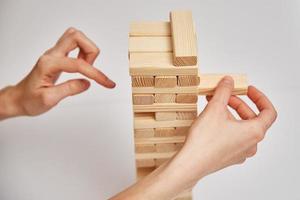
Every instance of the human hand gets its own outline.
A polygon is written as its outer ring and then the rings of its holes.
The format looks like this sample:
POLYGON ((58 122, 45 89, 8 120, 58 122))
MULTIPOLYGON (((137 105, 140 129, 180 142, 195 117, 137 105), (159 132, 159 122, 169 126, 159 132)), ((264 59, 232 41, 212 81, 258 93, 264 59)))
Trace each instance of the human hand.
POLYGON ((55 45, 54 47, 46 51, 39 59, 29 74, 19 83, 15 86, 5 89, 4 92, 8 93, 11 98, 7 98, 7 101, 11 108, 9 111, 8 115, 12 116, 23 115, 28 115, 32 116, 41 114, 47 111, 53 107, 63 99, 69 96, 75 95, 83 92, 89 88, 90 82, 85 79, 74 79, 55 85, 56 82, 62 72, 73 73, 79 73, 93 80, 107 88, 111 88, 115 87, 115 83, 112 81, 104 74, 93 66, 95 60, 99 53, 99 50, 96 45, 81 32, 73 28, 69 28, 61 37, 55 45), (69 52, 79 47, 79 53, 77 58, 72 58, 68 57, 69 52))
POLYGON ((231 77, 226 77, 218 84, 213 97, 206 97, 209 101, 208 105, 191 126, 189 133, 183 148, 174 159, 175 162, 181 162, 183 166, 183 173, 185 170, 185 176, 191 185, 195 184, 200 178, 216 171, 231 165, 243 163, 246 159, 255 155, 257 151, 257 145, 264 137, 268 129, 276 119, 277 115, 274 107, 265 95, 253 86, 249 86, 247 95, 260 111, 258 115, 242 100, 238 97, 231 95, 233 88, 233 81, 231 77), (229 110, 227 105, 234 109, 240 115, 241 120, 235 118, 229 110))

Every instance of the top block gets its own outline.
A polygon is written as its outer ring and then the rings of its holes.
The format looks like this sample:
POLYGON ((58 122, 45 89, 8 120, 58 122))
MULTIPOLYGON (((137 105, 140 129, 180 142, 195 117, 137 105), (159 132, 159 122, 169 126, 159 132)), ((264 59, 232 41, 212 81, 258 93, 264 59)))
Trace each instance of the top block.
POLYGON ((192 15, 191 11, 172 11, 170 14, 171 27, 173 43, 173 51, 174 57, 173 61, 175 66, 185 66, 196 65, 197 63, 197 45, 193 19, 192 20, 192 15))

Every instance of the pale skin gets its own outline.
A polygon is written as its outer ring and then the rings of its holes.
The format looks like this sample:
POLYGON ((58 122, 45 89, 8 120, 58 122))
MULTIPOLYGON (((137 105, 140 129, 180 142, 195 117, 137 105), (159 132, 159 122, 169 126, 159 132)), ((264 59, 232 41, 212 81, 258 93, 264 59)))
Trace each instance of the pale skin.
MULTIPOLYGON (((256 154, 258 143, 263 140, 266 133, 277 117, 277 112, 268 98, 260 91, 253 86, 249 86, 247 96, 257 106, 258 112, 253 111, 241 98, 232 95, 234 82, 231 77, 225 77, 219 83, 213 95, 207 97, 208 103, 204 110, 192 124, 183 147, 175 156, 152 173, 110 199, 171 199, 181 192, 192 187, 204 177, 214 172, 235 164, 241 164, 256 154), (235 118, 233 114, 229 111, 228 106, 237 112, 240 118, 235 118)), ((86 91, 90 85, 88 79, 92 80, 105 87, 110 88, 115 87, 115 83, 93 65, 99 53, 97 46, 81 32, 73 28, 69 28, 52 48, 46 51, 40 58, 29 74, 17 84, 0 90, 0 120, 18 116, 35 116, 47 112, 65 98, 86 91), (71 73, 79 73, 86 77, 87 79, 74 79, 58 84, 56 82, 62 72, 71 73), (77 48, 80 50, 77 58, 68 57, 69 52, 77 48)))

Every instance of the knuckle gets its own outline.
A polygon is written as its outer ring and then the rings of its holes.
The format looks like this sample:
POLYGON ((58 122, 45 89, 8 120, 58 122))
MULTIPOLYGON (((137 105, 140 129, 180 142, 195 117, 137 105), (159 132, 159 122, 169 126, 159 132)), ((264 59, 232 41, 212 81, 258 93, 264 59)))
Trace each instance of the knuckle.
POLYGON ((256 155, 257 151, 257 147, 253 148, 248 152, 248 157, 254 157, 252 156, 256 155))
POLYGON ((52 107, 56 104, 55 103, 51 97, 47 92, 42 92, 40 95, 41 102, 43 106, 48 107, 52 107))
POLYGON ((242 159, 238 162, 238 164, 242 164, 245 163, 246 159, 246 158, 242 159))
POLYGON ((80 32, 82 31, 77 30, 73 32, 69 35, 74 39, 76 39, 80 38, 82 33, 80 32))
POLYGON ((66 31, 67 34, 70 34, 76 31, 77 30, 73 27, 69 27, 66 31))
POLYGON ((48 64, 50 59, 50 56, 49 55, 45 55, 45 54, 41 56, 38 60, 37 65, 40 66, 44 66, 48 64))
POLYGON ((252 138, 256 143, 259 142, 264 139, 264 131, 262 127, 260 126, 256 126, 258 127, 253 127, 251 130, 252 138))

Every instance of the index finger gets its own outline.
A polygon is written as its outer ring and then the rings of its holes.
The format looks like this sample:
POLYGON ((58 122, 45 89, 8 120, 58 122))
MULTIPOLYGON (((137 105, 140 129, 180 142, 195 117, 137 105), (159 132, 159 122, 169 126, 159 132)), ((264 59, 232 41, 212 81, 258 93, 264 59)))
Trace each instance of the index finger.
POLYGON ((267 97, 260 91, 253 86, 249 86, 248 91, 248 97, 253 101, 260 112, 258 115, 258 117, 253 120, 255 120, 261 124, 265 131, 266 130, 273 124, 277 117, 277 113, 273 105, 267 97))
POLYGON ((57 42, 55 46, 52 48, 51 52, 56 55, 63 56, 67 56, 69 52, 77 48, 77 46, 80 50, 79 54, 79 58, 82 58, 87 62, 91 64, 94 62, 100 51, 98 47, 83 33, 81 31, 77 30, 74 28, 69 28, 62 36, 57 42))

